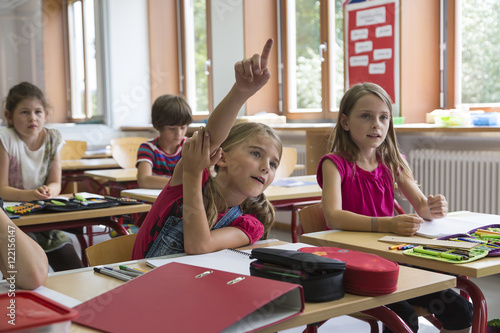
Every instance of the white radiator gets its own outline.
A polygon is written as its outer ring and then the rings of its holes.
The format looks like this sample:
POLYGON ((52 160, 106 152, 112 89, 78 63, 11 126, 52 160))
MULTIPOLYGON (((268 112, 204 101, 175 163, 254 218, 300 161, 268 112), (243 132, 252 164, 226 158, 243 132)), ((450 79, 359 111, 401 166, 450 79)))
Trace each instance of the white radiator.
POLYGON ((456 211, 463 210, 500 215, 500 151, 450 151, 427 149, 419 149, 410 151, 409 162, 417 182, 425 195, 443 194, 447 198, 449 205, 449 211, 456 211))

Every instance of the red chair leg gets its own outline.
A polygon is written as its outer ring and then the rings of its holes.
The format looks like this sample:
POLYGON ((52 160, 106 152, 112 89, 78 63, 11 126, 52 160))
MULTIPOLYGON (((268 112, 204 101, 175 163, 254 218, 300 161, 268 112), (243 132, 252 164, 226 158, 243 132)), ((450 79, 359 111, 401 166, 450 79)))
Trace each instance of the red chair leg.
POLYGON ((463 276, 457 276, 457 288, 462 291, 466 292, 470 297, 472 301, 473 305, 473 318, 472 333, 479 333, 486 332, 487 328, 487 308, 486 301, 482 292, 479 287, 465 277, 463 276))
POLYGON ((384 325, 388 327, 394 332, 401 332, 401 333, 405 332, 412 333, 412 331, 403 320, 392 311, 388 308, 384 306, 379 307, 367 310, 361 312, 371 316, 381 321, 384 325))

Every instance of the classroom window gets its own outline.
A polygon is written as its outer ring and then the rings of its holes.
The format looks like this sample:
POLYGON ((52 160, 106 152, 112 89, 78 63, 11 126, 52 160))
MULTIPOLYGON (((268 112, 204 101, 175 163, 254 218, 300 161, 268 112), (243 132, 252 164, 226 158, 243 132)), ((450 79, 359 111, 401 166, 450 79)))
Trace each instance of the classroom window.
POLYGON ((284 72, 285 111, 290 118, 332 118, 331 111, 336 111, 344 90, 343 17, 342 0, 322 0, 318 1, 304 0, 281 1, 281 16, 284 20, 282 37, 285 42, 286 48, 283 53, 284 72))
POLYGON ((209 50, 209 37, 210 31, 208 22, 209 16, 207 9, 210 5, 210 2, 205 0, 184 0, 183 5, 183 29, 185 44, 185 62, 184 71, 186 80, 185 85, 187 100, 192 109, 194 115, 206 115, 212 110, 211 81, 212 74, 211 61, 209 50))
POLYGON ((473 106, 479 104, 500 104, 500 68, 498 64, 498 56, 500 52, 500 10, 500 2, 496 0, 462 0, 457 3, 457 95, 457 104, 463 104, 473 106))
POLYGON ((69 84, 71 111, 71 116, 72 120, 87 120, 95 118, 102 118, 102 113, 97 106, 98 95, 97 84, 97 77, 96 54, 94 11, 94 4, 93 0, 75 0, 68 2, 67 12, 69 60, 69 84))

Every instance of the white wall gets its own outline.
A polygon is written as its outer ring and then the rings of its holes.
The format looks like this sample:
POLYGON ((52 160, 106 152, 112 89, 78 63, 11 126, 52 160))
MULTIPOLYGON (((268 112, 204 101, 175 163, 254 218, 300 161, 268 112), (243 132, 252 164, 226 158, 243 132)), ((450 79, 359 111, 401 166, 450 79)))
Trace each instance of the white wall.
POLYGON ((41 4, 40 0, 25 0, 23 1, 4 1, 0 2, 0 100, 3 100, 7 95, 9 89, 13 86, 23 81, 29 81, 35 84, 44 91, 43 76, 43 64, 42 31, 43 26, 42 19, 41 4))
POLYGON ((117 129, 125 125, 144 125, 150 123, 151 95, 149 64, 148 27, 147 18, 147 0, 109 0, 105 2, 108 7, 106 11, 108 16, 105 21, 109 22, 108 31, 108 42, 109 62, 107 66, 110 73, 111 86, 110 93, 112 110, 106 110, 110 116, 110 124, 112 128, 117 129))

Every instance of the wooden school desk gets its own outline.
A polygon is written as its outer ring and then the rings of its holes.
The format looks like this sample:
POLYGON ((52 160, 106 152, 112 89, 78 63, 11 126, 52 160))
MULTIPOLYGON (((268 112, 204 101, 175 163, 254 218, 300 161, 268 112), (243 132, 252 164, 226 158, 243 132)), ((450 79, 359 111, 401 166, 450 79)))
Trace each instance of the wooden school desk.
POLYGON ((61 193, 65 193, 69 183, 73 183, 74 185, 70 192, 73 193, 78 192, 76 182, 82 182, 86 185, 86 190, 90 192, 94 191, 91 185, 92 181, 95 186, 99 187, 101 185, 90 178, 84 177, 84 171, 89 170, 106 169, 119 168, 119 166, 113 158, 98 158, 94 159, 65 160, 61 161, 62 173, 62 178, 61 193))
MULTIPOLYGON (((294 186, 290 187, 270 185, 264 192, 268 199, 277 210, 290 210, 292 214, 291 221, 291 228, 292 242, 297 242, 297 228, 298 212, 299 206, 314 203, 321 200, 322 190, 317 183, 315 174, 305 176, 289 177, 288 180, 294 181, 313 182, 314 184, 310 185, 294 186)), ((132 189, 122 191, 120 196, 128 197, 148 202, 154 202, 162 190, 148 189, 132 189)))
POLYGON ((106 195, 106 186, 108 186, 110 190, 110 195, 116 197, 120 196, 120 191, 123 190, 132 188, 137 187, 137 168, 132 168, 128 169, 118 169, 96 170, 92 170, 84 171, 83 175, 92 179, 104 180, 104 182, 98 189, 97 193, 101 194, 106 195))
MULTIPOLYGON (((457 288, 465 292, 471 297, 474 307, 474 315, 472 333, 481 333, 486 331, 487 313, 486 301, 482 292, 475 284, 465 277, 480 277, 500 273, 500 258, 483 258, 469 263, 459 264, 453 264, 411 256, 405 255, 401 251, 395 250, 389 250, 390 243, 377 241, 384 236, 396 236, 393 234, 351 231, 330 230, 301 235, 301 242, 317 246, 330 246, 355 250, 363 252, 372 253, 397 262, 458 275, 457 280, 457 288)), ((417 280, 412 276, 412 281, 417 280)))
MULTIPOLYGON (((397 290, 393 293, 386 295, 375 297, 360 296, 346 293, 342 299, 328 302, 312 303, 305 303, 305 308, 302 314, 264 329, 258 332, 276 332, 295 327, 323 321, 339 316, 364 311, 369 314, 386 314, 387 310, 383 305, 434 292, 454 287, 456 283, 455 277, 448 275, 431 272, 403 266, 400 269, 397 290)), ((125 283, 119 280, 93 272, 91 267, 50 275, 44 286, 51 289, 81 301, 85 301, 125 283)), ((145 265, 145 260, 124 263, 128 266, 148 270, 152 269, 145 265)), ((71 332, 95 332, 94 330, 72 323, 71 332)), ((241 249, 264 246, 270 246, 284 244, 284 242, 271 242, 247 247, 241 249)), ((117 267, 119 264, 106 265, 117 267)), ((388 315, 394 315, 391 310, 388 315)))
POLYGON ((98 225, 105 225, 116 231, 120 235, 128 235, 126 229, 119 223, 109 217, 120 215, 126 215, 138 213, 145 215, 150 209, 152 205, 146 204, 139 204, 135 205, 125 205, 106 208, 82 210, 72 212, 38 213, 23 216, 17 219, 11 220, 25 232, 35 232, 59 229, 59 230, 72 229, 77 231, 76 235, 81 247, 82 255, 82 261, 85 266, 88 264, 84 253, 88 245, 83 235, 83 227, 98 225))
POLYGON ((91 159, 106 158, 110 158, 112 157, 111 150, 109 149, 103 148, 105 149, 99 149, 87 150, 82 158, 83 159, 91 159))

